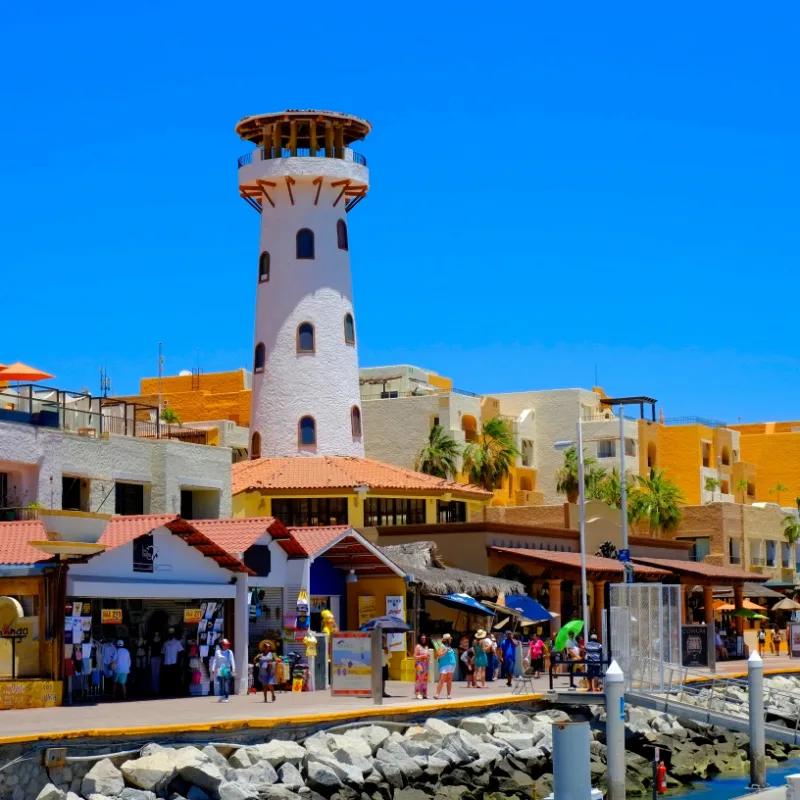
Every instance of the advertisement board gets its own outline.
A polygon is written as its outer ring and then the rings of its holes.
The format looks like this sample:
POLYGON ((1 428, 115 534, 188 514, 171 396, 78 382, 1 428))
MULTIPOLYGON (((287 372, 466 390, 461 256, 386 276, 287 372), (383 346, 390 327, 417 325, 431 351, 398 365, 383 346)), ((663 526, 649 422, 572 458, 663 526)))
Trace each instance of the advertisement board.
MULTIPOLYGON (((406 620, 404 602, 405 598, 400 595, 396 596, 386 596, 386 615, 400 618, 405 621, 406 620)), ((386 639, 388 648, 390 652, 405 652, 405 634, 400 633, 398 634, 387 634, 386 639)))
POLYGON ((61 682, 34 680, 26 681, 0 681, 0 710, 20 708, 41 708, 61 705, 63 684, 61 682))
POLYGON ((339 632, 332 637, 331 654, 331 695, 372 696, 371 637, 371 633, 355 632, 339 632))
POLYGON ((101 624, 121 624, 123 620, 122 615, 122 609, 112 609, 104 608, 101 612, 101 624))
POLYGON ((706 625, 681 625, 683 666, 690 667, 709 667, 709 633, 706 625))
POLYGON ((204 613, 204 609, 200 608, 184 608, 184 624, 198 625, 203 618, 204 613))
POLYGON ((793 658, 800 658, 800 623, 796 622, 790 622, 788 628, 789 628, 788 639, 790 656, 793 658))
POLYGON ((368 621, 378 616, 377 608, 376 596, 359 596, 358 600, 359 622, 359 627, 363 626, 368 621))

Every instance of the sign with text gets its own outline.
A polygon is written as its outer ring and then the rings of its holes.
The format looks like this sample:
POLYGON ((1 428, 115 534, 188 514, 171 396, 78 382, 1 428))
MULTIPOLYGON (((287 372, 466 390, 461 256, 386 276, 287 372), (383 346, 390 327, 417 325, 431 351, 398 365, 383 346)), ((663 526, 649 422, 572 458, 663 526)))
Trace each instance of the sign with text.
POLYGON ((681 625, 683 666, 690 667, 709 667, 709 638, 707 625, 681 625))
POLYGON ((359 596, 358 600, 359 622, 359 628, 367 622, 377 616, 377 604, 375 596, 359 596))
MULTIPOLYGON (((400 595, 396 596, 386 596, 386 615, 397 617, 405 621, 404 597, 400 595)), ((405 634, 401 633, 399 634, 387 634, 386 640, 390 652, 405 652, 405 634)))
POLYGON ((339 632, 332 637, 331 654, 331 695, 372 696, 371 634, 362 632, 339 632))
POLYGON ((110 609, 104 608, 101 612, 101 624, 121 624, 123 619, 122 614, 122 609, 110 609))
POLYGON ((184 608, 184 624, 197 625, 203 618, 204 610, 201 608, 184 608))
POLYGON ((61 704, 63 684, 61 682, 32 680, 25 681, 0 681, 0 710, 20 708, 40 708, 56 706, 61 704))
POLYGON ((154 570, 155 552, 152 532, 138 537, 133 540, 133 572, 146 573, 152 573, 154 570))

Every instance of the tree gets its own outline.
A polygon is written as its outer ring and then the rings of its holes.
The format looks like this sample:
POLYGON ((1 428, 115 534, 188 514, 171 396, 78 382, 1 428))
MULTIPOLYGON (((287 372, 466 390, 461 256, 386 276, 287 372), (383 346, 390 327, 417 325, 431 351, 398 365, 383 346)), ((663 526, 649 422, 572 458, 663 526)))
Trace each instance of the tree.
POLYGON ((493 491, 501 486, 516 458, 521 455, 515 444, 513 435, 507 423, 500 417, 494 417, 483 424, 479 441, 466 446, 463 452, 463 469, 467 474, 471 483, 479 485, 489 491, 493 491))
POLYGON ((651 534, 658 535, 674 530, 679 524, 681 517, 680 505, 686 502, 685 497, 679 487, 664 475, 664 471, 652 468, 647 476, 636 476, 637 486, 631 494, 629 507, 631 520, 636 523, 643 522, 647 524, 651 534))
POLYGON ((736 486, 736 490, 741 493, 742 497, 742 504, 746 504, 746 499, 748 488, 748 482, 745 478, 738 481, 736 486))
POLYGON ((777 497, 777 503, 780 507, 780 497, 782 492, 788 491, 788 487, 779 482, 776 485, 769 489, 769 494, 775 493, 777 497))
POLYGON ((461 453, 461 448, 454 438, 439 425, 435 425, 430 431, 427 443, 420 452, 415 465, 418 471, 429 475, 445 479, 453 479, 457 472, 461 453))
POLYGON ((179 426, 182 424, 178 414, 172 409, 166 406, 162 410, 160 416, 161 421, 167 423, 168 435, 171 430, 171 425, 175 424, 179 426))
MULTIPOLYGON (((598 498, 608 505, 612 508, 619 509, 622 504, 622 484, 618 470, 614 468, 611 473, 607 475, 601 484, 600 497, 598 498)), ((630 473, 626 471, 625 476, 626 496, 629 497, 633 490, 634 486, 630 473)))
POLYGON ((710 502, 714 502, 714 494, 717 488, 721 485, 721 481, 712 477, 706 477, 704 487, 707 492, 711 492, 712 498, 710 502))
MULTIPOLYGON (((564 454, 564 465, 556 472, 556 492, 566 495, 568 503, 576 503, 579 497, 578 460, 576 447, 572 446, 567 449, 564 454)), ((596 466, 596 459, 584 455, 584 482, 586 493, 588 499, 601 499, 599 486, 606 474, 605 469, 596 466)))
POLYGON ((604 541, 595 553, 596 556, 605 558, 618 559, 618 552, 616 547, 611 541, 604 541))
POLYGON ((793 514, 792 514, 785 517, 783 535, 790 547, 794 546, 800 539, 800 518, 793 514))

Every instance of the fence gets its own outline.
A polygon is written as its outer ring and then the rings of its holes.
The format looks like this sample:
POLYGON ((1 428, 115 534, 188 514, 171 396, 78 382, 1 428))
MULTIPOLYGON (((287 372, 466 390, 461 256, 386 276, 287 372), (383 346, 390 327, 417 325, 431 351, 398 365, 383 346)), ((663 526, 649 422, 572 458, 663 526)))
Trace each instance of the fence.
POLYGON ((666 670, 671 667, 678 668, 681 664, 680 615, 680 586, 654 583, 644 584, 619 584, 610 585, 609 631, 612 656, 617 660, 625 676, 627 690, 636 690, 646 692, 663 692, 667 681, 666 670))

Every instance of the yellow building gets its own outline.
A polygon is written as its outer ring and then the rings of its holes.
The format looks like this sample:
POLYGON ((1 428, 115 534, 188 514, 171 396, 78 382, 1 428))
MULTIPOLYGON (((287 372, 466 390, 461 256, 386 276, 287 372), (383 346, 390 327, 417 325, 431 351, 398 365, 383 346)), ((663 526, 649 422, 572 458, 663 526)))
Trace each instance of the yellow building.
POLYGON ((232 476, 233 517, 275 517, 288 527, 313 527, 348 525, 356 528, 433 523, 463 522, 491 501, 492 494, 474 486, 460 484, 369 459, 324 456, 316 457, 261 458, 234 464, 232 476))
POLYGON ((800 422, 787 421, 737 425, 731 425, 732 429, 738 432, 740 437, 742 458, 755 465, 759 481, 755 485, 754 500, 760 502, 770 502, 785 506, 795 506, 795 498, 800 497, 800 422), (782 490, 775 490, 780 485, 787 487, 782 490))
POLYGON ((758 484, 762 480, 759 467, 743 454, 738 431, 715 422, 698 418, 686 418, 677 424, 656 422, 641 419, 638 423, 639 473, 646 476, 651 468, 663 470, 666 476, 680 487, 688 505, 697 505, 715 500, 720 501, 752 503, 757 497, 758 484), (706 488, 708 478, 719 483, 713 491, 706 488))

